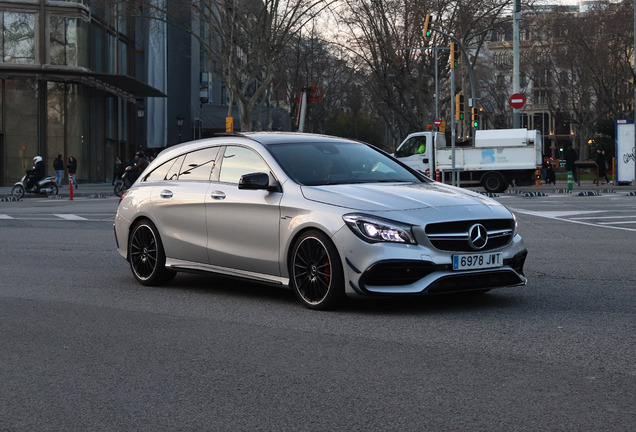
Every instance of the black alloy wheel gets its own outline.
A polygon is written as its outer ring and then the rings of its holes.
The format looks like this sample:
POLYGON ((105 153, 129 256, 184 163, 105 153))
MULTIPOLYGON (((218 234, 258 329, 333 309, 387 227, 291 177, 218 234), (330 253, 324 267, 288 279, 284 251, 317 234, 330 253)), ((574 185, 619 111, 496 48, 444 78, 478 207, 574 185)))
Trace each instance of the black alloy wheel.
POLYGON ((344 275, 341 262, 335 246, 321 231, 309 231, 302 235, 295 244, 291 259, 291 281, 292 288, 298 299, 307 307, 311 309, 325 310, 339 306, 344 299, 344 275))
POLYGON ((129 237, 128 256, 132 272, 135 278, 144 285, 159 285, 168 282, 174 277, 175 273, 166 269, 165 264, 166 259, 162 243, 156 228, 149 220, 141 220, 132 229, 129 237))

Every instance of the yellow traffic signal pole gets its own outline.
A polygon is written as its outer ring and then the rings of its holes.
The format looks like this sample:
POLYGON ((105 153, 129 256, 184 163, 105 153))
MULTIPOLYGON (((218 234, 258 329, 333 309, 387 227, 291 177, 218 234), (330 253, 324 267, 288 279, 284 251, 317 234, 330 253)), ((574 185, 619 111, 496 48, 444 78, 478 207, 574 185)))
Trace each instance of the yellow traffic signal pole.
MULTIPOLYGON (((456 186, 456 167, 455 163, 456 159, 455 155, 456 137, 456 123, 455 104, 451 102, 451 140, 451 144, 452 172, 452 176, 451 185, 456 186)), ((455 95, 455 81, 454 76, 455 72, 455 68, 451 66, 450 71, 451 95, 455 95)))
MULTIPOLYGON (((476 103, 476 93, 475 84, 472 67, 471 68, 468 56, 464 48, 457 38, 430 25, 429 30, 431 31, 435 31, 451 39, 451 41, 455 42, 463 55, 464 60, 468 71, 471 84, 471 98, 468 105, 471 107, 476 103)), ((451 147, 452 167, 452 185, 457 186, 457 174, 455 162, 455 138, 456 122, 453 103, 451 103, 451 119, 452 123, 451 134, 451 141, 452 149, 451 147)), ((454 70, 456 65, 451 64, 451 74, 450 78, 451 82, 451 100, 455 93, 455 87, 454 70)), ((474 133, 472 133, 472 141, 474 146, 474 133)))

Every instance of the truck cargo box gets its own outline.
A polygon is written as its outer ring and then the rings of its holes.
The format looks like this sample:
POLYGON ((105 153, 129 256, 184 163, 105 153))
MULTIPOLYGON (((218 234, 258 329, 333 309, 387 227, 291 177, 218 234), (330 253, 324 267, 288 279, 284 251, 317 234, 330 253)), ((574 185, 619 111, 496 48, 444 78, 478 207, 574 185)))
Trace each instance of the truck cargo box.
POLYGON ((475 136, 475 147, 501 147, 520 146, 533 145, 537 135, 536 131, 524 129, 504 129, 500 130, 477 130, 475 136))

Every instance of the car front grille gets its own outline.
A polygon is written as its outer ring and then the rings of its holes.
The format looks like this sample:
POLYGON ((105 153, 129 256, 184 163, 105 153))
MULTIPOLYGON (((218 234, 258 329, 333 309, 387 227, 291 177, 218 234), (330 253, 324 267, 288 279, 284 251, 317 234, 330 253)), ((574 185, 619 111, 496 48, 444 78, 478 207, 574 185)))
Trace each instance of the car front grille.
POLYGON ((512 240, 514 229, 514 220, 510 219, 493 219, 491 220, 473 220, 445 222, 430 224, 426 226, 425 231, 428 238, 434 247, 440 250, 459 252, 474 252, 477 250, 469 243, 469 232, 472 227, 477 224, 481 224, 485 227, 488 234, 488 239, 485 246, 478 252, 496 249, 508 245, 512 240))
MULTIPOLYGON (((428 293, 436 293, 500 287, 522 283, 523 269, 528 251, 524 250, 512 257, 503 261, 504 266, 509 266, 513 271, 509 269, 492 269, 488 271, 467 272, 459 271, 455 273, 446 275, 437 281, 428 289, 428 293)), ((389 260, 376 263, 369 268, 362 274, 359 284, 364 291, 369 287, 404 286, 413 284, 425 277, 436 272, 452 272, 452 264, 437 264, 427 261, 415 261, 407 260, 393 261, 389 260)))

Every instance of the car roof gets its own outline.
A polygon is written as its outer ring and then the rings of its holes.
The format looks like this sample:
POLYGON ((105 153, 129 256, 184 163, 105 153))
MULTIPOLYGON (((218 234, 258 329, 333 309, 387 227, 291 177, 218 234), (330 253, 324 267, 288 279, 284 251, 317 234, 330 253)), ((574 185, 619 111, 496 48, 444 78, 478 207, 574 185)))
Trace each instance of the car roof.
POLYGON ((167 148, 160 152, 152 165, 155 166, 178 155, 182 154, 208 146, 227 144, 236 144, 250 140, 258 143, 264 146, 275 144, 296 143, 338 142, 347 143, 359 143, 359 142, 343 138, 324 135, 298 132, 240 132, 236 133, 226 133, 215 135, 214 137, 178 144, 167 148))
POLYGON ((320 142, 335 142, 333 141, 353 143, 354 141, 344 138, 325 135, 307 133, 297 132, 243 132, 231 136, 240 136, 252 139, 264 145, 288 143, 296 143, 309 142, 313 143, 320 142))

